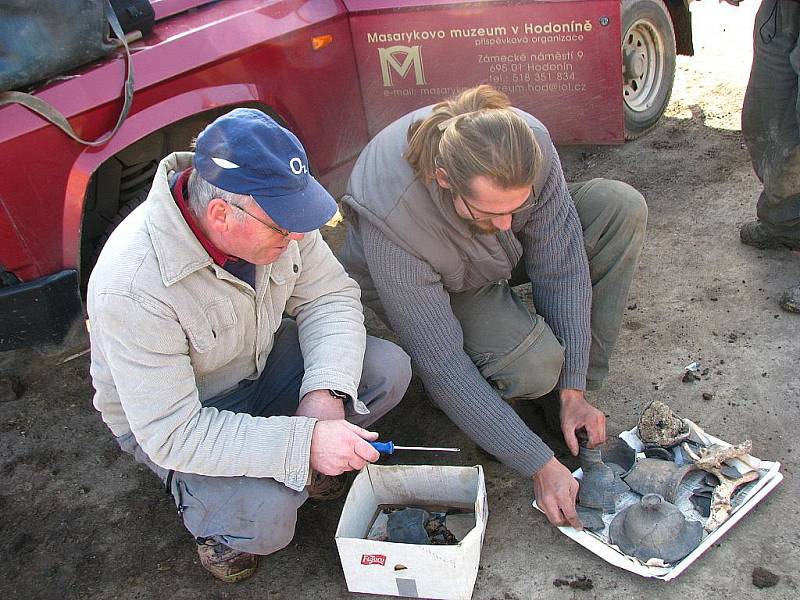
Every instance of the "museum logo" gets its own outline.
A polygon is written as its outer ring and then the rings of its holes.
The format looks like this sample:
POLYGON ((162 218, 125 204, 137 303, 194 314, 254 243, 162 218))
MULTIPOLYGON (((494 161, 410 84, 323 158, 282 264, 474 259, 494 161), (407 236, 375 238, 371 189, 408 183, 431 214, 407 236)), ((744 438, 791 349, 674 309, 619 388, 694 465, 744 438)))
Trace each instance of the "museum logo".
POLYGON ((398 46, 384 48, 378 48, 383 84, 384 87, 394 87, 393 72, 398 75, 404 80, 413 66, 416 85, 426 85, 421 52, 421 46, 398 46))

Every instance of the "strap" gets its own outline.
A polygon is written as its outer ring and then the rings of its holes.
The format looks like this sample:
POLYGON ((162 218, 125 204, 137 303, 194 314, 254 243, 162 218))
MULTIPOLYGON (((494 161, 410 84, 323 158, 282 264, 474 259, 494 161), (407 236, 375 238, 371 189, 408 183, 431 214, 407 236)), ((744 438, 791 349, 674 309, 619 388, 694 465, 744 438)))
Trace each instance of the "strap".
POLYGON ((123 45, 125 50, 127 66, 127 74, 124 86, 124 102, 121 112, 115 125, 112 130, 92 141, 82 139, 77 135, 64 115, 49 103, 31 94, 16 91, 0 92, 0 107, 9 104, 19 104, 37 114, 58 127, 71 138, 82 144, 93 147, 104 145, 115 135, 128 115, 132 104, 134 89, 134 73, 133 64, 127 40, 117 17, 109 0, 105 0, 108 21, 114 33, 123 45))

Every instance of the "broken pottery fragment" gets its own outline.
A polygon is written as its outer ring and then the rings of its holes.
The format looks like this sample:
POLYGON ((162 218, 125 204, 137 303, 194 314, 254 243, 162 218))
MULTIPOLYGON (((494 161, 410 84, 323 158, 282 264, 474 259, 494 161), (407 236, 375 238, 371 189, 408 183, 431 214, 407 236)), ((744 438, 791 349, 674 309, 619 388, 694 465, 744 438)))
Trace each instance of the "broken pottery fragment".
POLYGON ((429 512, 422 509, 414 508, 405 508, 390 513, 388 517, 388 533, 389 541, 398 543, 421 544, 431 544, 425 524, 432 518, 429 512))
POLYGON ((706 518, 710 516, 711 502, 711 496, 693 494, 690 498, 690 500, 696 511, 702 516, 706 518))
POLYGON ((601 510, 578 505, 576 507, 576 511, 583 525, 584 529, 595 532, 599 532, 606 528, 602 518, 603 512, 601 510))
POLYGON ((636 452, 622 439, 618 437, 614 437, 608 439, 605 443, 594 449, 600 452, 600 458, 602 462, 611 467, 613 471, 621 476, 627 475, 634 466, 636 459, 636 452))
POLYGON ((580 449, 579 455, 583 476, 581 480, 578 495, 578 501, 582 506, 598 509, 612 514, 616 509, 616 502, 621 495, 628 491, 628 487, 611 467, 602 462, 600 450, 587 448, 583 445, 580 449))
POLYGON ((622 552, 645 562, 653 558, 660 559, 667 563, 674 563, 685 557, 700 544, 703 528, 699 522, 687 521, 679 509, 656 494, 647 494, 636 504, 630 506, 619 513, 611 523, 609 531, 611 542, 619 547, 622 552))
POLYGON ((687 465, 681 466, 669 461, 647 458, 640 458, 628 475, 623 478, 626 484, 634 491, 640 494, 658 494, 672 504, 676 501, 680 486, 689 474, 698 469, 693 465, 687 465))
POLYGON ((665 448, 659 447, 651 447, 649 448, 645 448, 643 452, 645 456, 649 458, 670 461, 674 461, 674 456, 671 451, 665 448))
POLYGON ((453 534, 457 541, 462 541, 467 534, 475 527, 476 523, 475 513, 454 513, 452 514, 447 514, 444 523, 445 527, 453 534))
POLYGON ((653 401, 643 412, 639 419, 638 428, 639 438, 648 446, 672 447, 687 439, 690 433, 689 422, 675 415, 669 406, 659 401, 653 401))

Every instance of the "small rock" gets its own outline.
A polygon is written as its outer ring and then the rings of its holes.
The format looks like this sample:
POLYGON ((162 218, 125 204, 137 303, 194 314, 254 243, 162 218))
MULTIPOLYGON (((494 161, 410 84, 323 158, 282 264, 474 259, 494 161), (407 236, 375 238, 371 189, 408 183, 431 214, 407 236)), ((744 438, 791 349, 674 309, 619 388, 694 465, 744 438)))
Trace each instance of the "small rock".
POLYGON ((587 591, 593 589, 593 583, 591 579, 584 576, 582 576, 570 582, 570 588, 575 589, 587 591))
POLYGON ((780 578, 781 577, 762 567, 758 566, 753 569, 752 578, 753 585, 759 588, 773 587, 778 583, 780 578))
POLYGON ((593 583, 591 579, 585 576, 581 576, 570 581, 562 578, 558 578, 553 581, 553 585, 557 588, 568 587, 572 589, 583 590, 585 591, 593 589, 593 583))
POLYGON ((683 375, 681 381, 685 383, 690 383, 700 379, 700 377, 696 372, 686 370, 683 375))
POLYGON ((628 310, 634 310, 637 308, 637 304, 635 303, 631 303, 633 304, 629 304, 627 307, 628 310))
POLYGON ((718 301, 718 297, 714 296, 710 296, 709 299, 709 300, 714 302, 718 301))
POLYGON ((709 401, 713 399, 714 395, 712 392, 705 391, 707 392, 702 392, 702 396, 703 400, 709 401))

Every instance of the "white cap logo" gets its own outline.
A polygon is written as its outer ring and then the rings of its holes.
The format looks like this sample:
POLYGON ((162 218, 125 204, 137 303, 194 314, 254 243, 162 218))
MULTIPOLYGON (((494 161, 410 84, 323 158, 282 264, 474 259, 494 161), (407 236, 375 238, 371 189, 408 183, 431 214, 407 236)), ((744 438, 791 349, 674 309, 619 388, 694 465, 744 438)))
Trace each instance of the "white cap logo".
POLYGON ((235 169, 240 167, 236 164, 223 158, 211 157, 211 159, 215 164, 224 169, 235 169))
POLYGON ((303 163, 301 158, 295 157, 289 161, 289 165, 291 170, 293 174, 298 175, 309 172, 307 166, 303 163))

